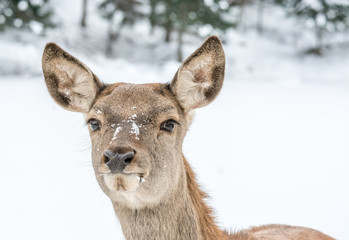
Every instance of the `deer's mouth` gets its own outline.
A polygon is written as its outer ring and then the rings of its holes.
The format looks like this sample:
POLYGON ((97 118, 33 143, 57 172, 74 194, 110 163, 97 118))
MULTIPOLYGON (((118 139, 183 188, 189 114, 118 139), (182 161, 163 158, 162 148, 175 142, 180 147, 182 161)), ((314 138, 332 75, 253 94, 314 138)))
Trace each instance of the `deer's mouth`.
POLYGON ((132 192, 137 190, 146 180, 144 177, 144 174, 140 173, 107 173, 103 174, 104 181, 109 190, 114 191, 119 191, 132 192))

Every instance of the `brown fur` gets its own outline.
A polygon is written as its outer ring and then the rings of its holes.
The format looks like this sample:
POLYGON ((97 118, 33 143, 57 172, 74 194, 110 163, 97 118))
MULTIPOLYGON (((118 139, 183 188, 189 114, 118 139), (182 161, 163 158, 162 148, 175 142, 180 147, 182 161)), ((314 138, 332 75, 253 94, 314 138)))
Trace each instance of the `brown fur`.
POLYGON ((211 37, 181 65, 170 84, 134 84, 118 83, 104 86, 86 66, 53 43, 47 44, 43 57, 43 71, 49 92, 57 103, 68 110, 83 112, 87 120, 94 119, 100 123, 100 129, 90 132, 92 143, 92 161, 98 183, 107 196, 111 199, 115 212, 119 219, 125 236, 127 240, 256 240, 333 240, 333 239, 313 229, 280 225, 267 225, 229 234, 219 229, 215 222, 211 208, 205 203, 206 195, 196 182, 195 175, 182 153, 182 143, 194 115, 195 108, 203 107, 213 101, 221 89, 223 84, 225 61, 222 45, 217 37, 211 37), (134 156, 130 164, 126 166, 122 172, 112 173, 105 163, 104 151, 134 151, 134 156), (170 120, 176 123, 173 131, 165 131, 161 126, 170 120))
POLYGON ((99 99, 104 97, 112 93, 115 89, 117 87, 125 83, 113 83, 115 84, 104 85, 103 89, 98 96, 97 95, 96 101, 99 99))
POLYGON ((194 208, 198 218, 199 226, 201 230, 202 239, 213 240, 228 239, 226 234, 219 229, 218 228, 215 223, 212 214, 212 210, 204 201, 205 198, 207 198, 206 194, 200 189, 196 181, 194 172, 192 170, 185 158, 183 156, 185 166, 187 181, 188 191, 194 206, 194 208))

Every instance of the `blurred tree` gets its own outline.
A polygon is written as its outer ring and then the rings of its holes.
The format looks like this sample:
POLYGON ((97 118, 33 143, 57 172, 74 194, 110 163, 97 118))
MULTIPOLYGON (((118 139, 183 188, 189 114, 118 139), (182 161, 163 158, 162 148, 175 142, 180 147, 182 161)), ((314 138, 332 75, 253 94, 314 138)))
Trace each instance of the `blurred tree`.
POLYGON ((179 61, 182 61, 182 51, 183 35, 191 31, 197 34, 198 28, 202 26, 209 26, 217 30, 224 31, 229 28, 235 26, 235 24, 227 20, 226 21, 227 14, 231 6, 226 0, 212 0, 209 5, 205 0, 150 0, 150 9, 151 9, 149 18, 150 22, 153 27, 157 26, 163 28, 165 32, 165 36, 164 40, 167 42, 171 40, 173 31, 177 33, 178 46, 177 57, 179 61))
POLYGON ((264 8, 265 0, 260 0, 258 1, 257 2, 257 22, 256 27, 257 25, 257 30, 261 35, 263 32, 263 22, 264 8))
POLYGON ((174 27, 171 20, 170 19, 171 9, 171 5, 169 1, 153 0, 149 0, 151 11, 150 10, 149 20, 152 27, 153 28, 157 26, 158 26, 162 27, 165 31, 165 36, 164 40, 165 42, 169 42, 171 38, 171 34, 173 30, 174 27))
POLYGON ((35 0, 0 0, 0 30, 3 30, 7 28, 11 28, 28 29, 36 33, 41 33, 47 28, 56 26, 51 20, 52 12, 49 5, 49 0, 33 1, 35 0))
POLYGON ((244 14, 246 6, 252 2, 254 1, 252 0, 228 0, 228 1, 230 8, 234 7, 238 9, 236 25, 238 28, 243 29, 243 21, 242 21, 244 14))
POLYGON ((308 49, 305 53, 310 53, 314 54, 321 55, 324 49, 325 45, 323 41, 324 35, 326 33, 332 33, 348 29, 349 25, 349 4, 343 4, 345 3, 340 1, 320 0, 311 1, 301 0, 276 0, 274 1, 284 7, 290 16, 295 16, 304 20, 311 24, 314 30, 317 41, 317 46, 308 49))
POLYGON ((113 56, 113 45, 117 40, 121 33, 122 28, 126 25, 131 25, 141 18, 145 16, 141 8, 141 2, 134 0, 104 0, 99 6, 100 12, 104 18, 108 20, 109 25, 108 30, 106 53, 107 56, 113 56))
POLYGON ((87 11, 88 0, 82 0, 82 14, 80 24, 81 27, 84 28, 86 27, 87 11))

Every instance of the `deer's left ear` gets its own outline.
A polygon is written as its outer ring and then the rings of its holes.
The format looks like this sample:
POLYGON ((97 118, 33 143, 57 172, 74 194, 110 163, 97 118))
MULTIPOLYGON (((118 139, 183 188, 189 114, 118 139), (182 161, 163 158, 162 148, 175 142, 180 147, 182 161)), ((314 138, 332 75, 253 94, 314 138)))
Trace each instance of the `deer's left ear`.
POLYGON ((178 70, 170 85, 171 90, 176 96, 179 102, 186 112, 197 108, 205 106, 214 100, 222 88, 224 76, 225 64, 225 57, 221 42, 215 35, 207 39, 200 48, 199 48, 189 57, 185 60, 178 70))

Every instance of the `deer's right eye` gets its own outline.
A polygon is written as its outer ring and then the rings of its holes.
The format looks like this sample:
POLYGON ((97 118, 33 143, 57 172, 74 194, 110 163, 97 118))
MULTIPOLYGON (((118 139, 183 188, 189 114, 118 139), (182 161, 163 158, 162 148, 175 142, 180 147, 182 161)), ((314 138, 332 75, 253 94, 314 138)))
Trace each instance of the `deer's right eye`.
POLYGON ((94 119, 90 119, 89 121, 88 119, 88 123, 90 127, 90 128, 93 132, 99 130, 100 130, 101 126, 101 124, 99 120, 94 119))

